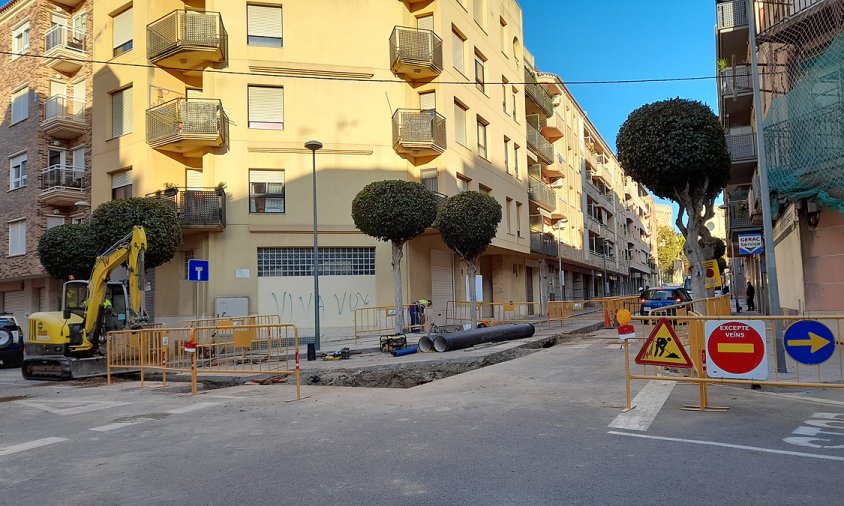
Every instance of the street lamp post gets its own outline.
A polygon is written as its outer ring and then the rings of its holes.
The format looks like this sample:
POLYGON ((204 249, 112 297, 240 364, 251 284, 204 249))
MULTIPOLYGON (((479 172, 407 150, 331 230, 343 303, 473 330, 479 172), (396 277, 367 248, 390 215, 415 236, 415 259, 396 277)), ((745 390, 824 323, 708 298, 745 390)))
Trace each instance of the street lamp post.
POLYGON ((313 255, 312 264, 314 284, 314 344, 315 350, 320 350, 320 345, 319 288, 319 262, 318 239, 317 187, 316 166, 316 151, 323 148, 322 142, 311 140, 305 143, 304 147, 312 152, 312 178, 313 200, 313 255))

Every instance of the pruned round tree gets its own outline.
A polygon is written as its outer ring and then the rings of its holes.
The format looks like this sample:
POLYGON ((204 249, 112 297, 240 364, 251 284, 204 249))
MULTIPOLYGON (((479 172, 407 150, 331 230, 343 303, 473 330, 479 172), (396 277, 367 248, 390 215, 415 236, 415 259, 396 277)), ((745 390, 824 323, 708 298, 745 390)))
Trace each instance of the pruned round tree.
POLYGON ((66 280, 72 276, 79 279, 87 279, 92 271, 98 252, 92 236, 90 226, 86 224, 67 224, 54 227, 46 231, 39 240, 38 247, 38 255, 42 265, 50 276, 66 280))
POLYGON ((467 190, 449 198, 440 210, 437 220, 437 225, 444 242, 451 249, 467 264, 469 277, 469 294, 470 317, 473 328, 477 320, 475 281, 478 257, 485 251, 495 236, 502 217, 502 209, 500 203, 489 195, 467 190))
POLYGON ((352 216, 356 227, 364 233, 379 240, 392 242, 392 263, 395 286, 395 334, 401 334, 404 326, 403 300, 400 263, 403 256, 403 245, 408 241, 418 236, 433 224, 437 216, 437 203, 434 194, 423 185, 416 182, 400 180, 383 180, 368 184, 354 197, 352 204, 352 216))
POLYGON ((648 104, 632 112, 621 127, 617 138, 618 158, 628 175, 651 190, 656 195, 676 202, 681 207, 675 223, 685 237, 684 251, 693 267, 692 281, 694 293, 703 294, 705 280, 702 269, 703 260, 711 257, 714 246, 711 233, 704 225, 714 214, 714 201, 728 183, 731 163, 726 143, 724 129, 709 107, 701 102, 677 98, 648 104))
POLYGON ((172 259, 182 240, 181 226, 173 202, 165 199, 145 198, 131 198, 106 202, 96 208, 93 213, 91 229, 98 254, 103 252, 131 231, 133 226, 139 225, 144 227, 148 241, 148 248, 145 253, 145 267, 151 269, 160 266, 172 259))

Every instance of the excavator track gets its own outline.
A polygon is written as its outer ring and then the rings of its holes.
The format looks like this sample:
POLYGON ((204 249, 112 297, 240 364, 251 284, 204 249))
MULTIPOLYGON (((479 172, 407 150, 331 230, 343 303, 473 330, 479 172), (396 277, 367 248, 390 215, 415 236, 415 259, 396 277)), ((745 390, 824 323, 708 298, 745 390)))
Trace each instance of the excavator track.
POLYGON ((61 356, 45 356, 41 357, 25 358, 21 369, 24 379, 48 381, 64 381, 90 377, 105 376, 107 372, 105 357, 76 358, 61 356))

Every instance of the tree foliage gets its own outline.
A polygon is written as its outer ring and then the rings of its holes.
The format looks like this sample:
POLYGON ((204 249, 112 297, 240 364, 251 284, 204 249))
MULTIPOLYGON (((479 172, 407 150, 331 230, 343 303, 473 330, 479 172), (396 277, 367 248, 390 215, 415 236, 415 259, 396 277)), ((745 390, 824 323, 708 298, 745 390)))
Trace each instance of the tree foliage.
POLYGON ((665 273, 671 272, 674 267, 674 261, 677 259, 683 259, 683 237, 671 227, 661 225, 658 229, 658 235, 657 239, 658 243, 658 257, 657 261, 660 272, 665 273))
POLYGON ((171 201, 152 198, 131 198, 109 201, 94 209, 91 228, 97 253, 104 251, 131 231, 133 226, 140 225, 145 228, 148 244, 148 248, 145 254, 145 268, 156 268, 172 259, 183 237, 178 217, 171 201))
POLYGON ((51 228, 44 233, 39 240, 38 249, 38 255, 42 265, 50 276, 61 279, 69 279, 71 275, 78 279, 87 279, 92 271, 98 252, 92 237, 90 226, 86 224, 68 224, 51 228))
POLYGON ((489 195, 476 192, 466 191, 450 197, 441 209, 437 219, 437 225, 445 244, 467 262, 474 262, 487 248, 496 234, 498 225, 502 218, 502 209, 500 203, 489 195))
POLYGON ((356 227, 366 234, 383 241, 392 241, 403 242, 418 236, 434 223, 437 213, 437 207, 435 195, 423 185, 417 182, 397 180, 384 180, 368 184, 356 195, 352 203, 352 216, 356 227))
POLYGON ((354 197, 352 204, 352 217, 358 229, 370 236, 392 243, 392 265, 394 274, 395 296, 395 334, 402 333, 404 326, 403 297, 400 264, 403 254, 403 244, 422 233, 435 222, 437 214, 437 205, 435 195, 420 183, 400 180, 383 180, 368 184, 354 197))
POLYGON ((693 270, 693 292, 704 293, 703 261, 710 257, 714 246, 711 234, 703 224, 714 216, 714 200, 728 182, 731 163, 725 139, 725 132, 718 119, 706 105, 700 102, 676 98, 645 105, 633 111, 622 125, 617 138, 618 158, 628 174, 651 190, 655 195, 672 200, 681 206, 675 223, 686 238, 684 249, 693 270), (698 241, 699 237, 703 239, 703 246, 698 241), (684 212, 688 217, 684 222, 684 212))

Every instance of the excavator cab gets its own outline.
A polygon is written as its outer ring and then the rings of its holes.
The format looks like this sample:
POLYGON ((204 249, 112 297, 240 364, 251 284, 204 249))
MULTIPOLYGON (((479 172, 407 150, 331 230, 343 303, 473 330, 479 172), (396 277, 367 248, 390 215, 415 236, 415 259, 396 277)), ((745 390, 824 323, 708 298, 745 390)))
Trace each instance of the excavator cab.
MULTIPOLYGON (((125 284, 115 281, 108 281, 106 288, 106 298, 112 302, 112 314, 104 314, 104 331, 125 329, 129 320, 129 310, 128 293, 125 284)), ((62 308, 66 315, 65 319, 68 319, 71 313, 83 318, 85 317, 89 282, 85 280, 73 280, 65 283, 62 308)))

